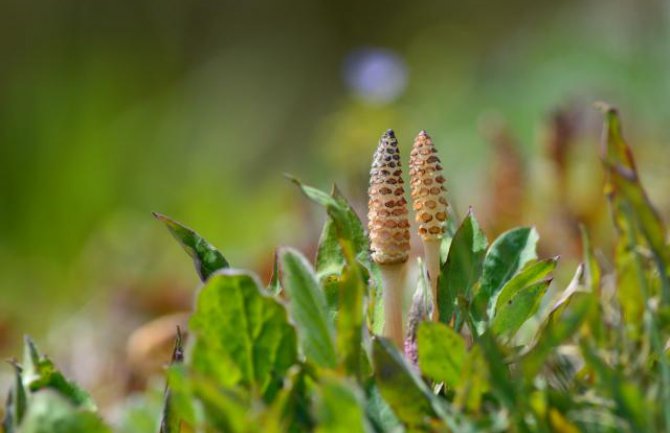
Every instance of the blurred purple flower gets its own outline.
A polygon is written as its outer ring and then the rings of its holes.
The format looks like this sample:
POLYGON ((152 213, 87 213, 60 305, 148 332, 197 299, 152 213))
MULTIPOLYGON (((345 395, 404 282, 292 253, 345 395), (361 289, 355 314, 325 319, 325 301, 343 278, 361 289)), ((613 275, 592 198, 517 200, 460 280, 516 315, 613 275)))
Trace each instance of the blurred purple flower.
POLYGON ((396 53, 388 49, 372 48, 361 48, 353 51, 345 58, 343 69, 345 83, 357 96, 369 102, 381 104, 392 102, 400 96, 406 88, 408 75, 407 67, 403 59, 396 53))

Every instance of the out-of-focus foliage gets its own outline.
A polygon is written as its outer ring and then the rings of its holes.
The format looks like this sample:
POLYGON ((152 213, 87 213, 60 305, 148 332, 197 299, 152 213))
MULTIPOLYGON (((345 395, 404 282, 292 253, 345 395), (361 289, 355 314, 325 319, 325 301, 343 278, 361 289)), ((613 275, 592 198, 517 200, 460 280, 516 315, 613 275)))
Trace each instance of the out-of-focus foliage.
MULTIPOLYGON (((545 188, 551 169, 537 155, 546 114, 559 107, 599 98, 615 100, 633 116, 634 135, 644 146, 648 177, 663 175, 668 164, 667 140, 670 52, 667 2, 656 0, 569 1, 559 2, 515 0, 490 4, 420 0, 414 2, 289 0, 225 1, 78 0, 64 2, 4 0, 0 22, 0 354, 18 349, 23 328, 50 338, 44 343, 55 351, 65 317, 96 317, 118 331, 118 322, 129 323, 123 338, 136 326, 165 312, 154 305, 135 311, 125 303, 128 292, 152 299, 157 293, 186 291, 192 282, 188 267, 145 216, 157 208, 193 225, 215 245, 224 246, 231 263, 244 263, 268 277, 273 245, 289 242, 311 250, 318 225, 311 223, 305 206, 277 176, 287 170, 323 185, 333 178, 347 193, 355 209, 361 210, 368 160, 359 156, 370 146, 370 131, 396 127, 402 145, 422 127, 431 131, 449 168, 450 197, 461 209, 474 204, 482 224, 490 234, 552 218, 534 218, 536 212, 563 221, 572 215, 552 210, 545 188), (514 173, 508 164, 495 164, 489 141, 501 152, 515 145, 520 177, 526 184, 495 195, 521 201, 521 205, 501 207, 488 197, 487 173, 514 173), (504 113, 503 128, 487 133, 488 120, 497 114, 504 113), (380 100, 378 92, 392 86, 396 89, 380 100), (117 318, 124 307, 129 318, 117 318)), ((585 184, 598 188, 587 160, 566 176, 572 209, 584 217, 593 198, 585 184)), ((558 236, 560 248, 552 248, 550 230, 542 230, 549 255, 566 254, 564 244, 575 245, 574 237, 558 236)), ((664 213, 669 209, 664 182, 651 182, 648 188, 664 213)), ((577 125, 568 166, 585 139, 577 125)), ((188 302, 174 302, 172 310, 188 308, 188 302)), ((570 114, 561 123, 572 126, 570 114)))
MULTIPOLYGON (((409 358, 388 339, 374 335, 374 322, 364 316, 377 317, 374 276, 376 265, 359 254, 367 249, 360 222, 337 189, 330 195, 299 183, 302 190, 328 212, 317 263, 329 264, 327 278, 322 278, 302 254, 286 247, 277 253, 280 289, 267 290, 247 271, 221 269, 208 276, 200 290, 190 324, 190 349, 182 356, 180 333, 168 374, 163 410, 153 409, 157 425, 162 418, 161 433, 202 431, 221 432, 483 432, 664 432, 670 430, 670 371, 667 347, 670 336, 669 260, 666 229, 642 186, 630 146, 623 140, 618 112, 603 105, 605 120, 601 157, 617 242, 612 269, 596 256, 586 229, 583 233, 583 259, 569 285, 551 298, 546 293, 558 259, 538 259, 536 230, 522 227, 505 232, 490 243, 470 211, 447 244, 436 301, 443 314, 438 322, 428 321, 425 307, 413 309, 409 358), (327 301, 325 290, 333 290, 333 300, 327 301)), ((15 365, 16 380, 7 398, 4 433, 67 432, 108 432, 87 394, 67 379, 26 339, 23 363, 15 365)), ((149 431, 144 418, 131 410, 138 421, 117 424, 118 431, 149 431)), ((414 305, 423 305, 429 292, 421 274, 414 305)), ((201 260, 212 253, 212 249, 195 249, 195 257, 201 260)))

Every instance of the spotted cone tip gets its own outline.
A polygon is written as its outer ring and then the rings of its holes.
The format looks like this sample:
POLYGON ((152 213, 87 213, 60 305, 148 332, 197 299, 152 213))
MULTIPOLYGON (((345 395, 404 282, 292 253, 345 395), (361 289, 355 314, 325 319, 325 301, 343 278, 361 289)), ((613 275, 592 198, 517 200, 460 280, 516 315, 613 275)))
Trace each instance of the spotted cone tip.
POLYGON ((436 149, 429 134, 423 129, 415 138, 410 156, 410 180, 411 194, 417 222, 419 223, 418 232, 424 240, 440 239, 444 232, 444 223, 447 218, 447 208, 448 204, 445 195, 446 189, 444 185, 446 180, 443 176, 441 162, 436 149))
POLYGON ((368 227, 373 261, 379 264, 391 264, 407 262, 410 246, 409 241, 410 237, 407 204, 403 184, 402 173, 398 143, 393 130, 389 129, 381 138, 373 158, 370 174, 368 213, 368 227))

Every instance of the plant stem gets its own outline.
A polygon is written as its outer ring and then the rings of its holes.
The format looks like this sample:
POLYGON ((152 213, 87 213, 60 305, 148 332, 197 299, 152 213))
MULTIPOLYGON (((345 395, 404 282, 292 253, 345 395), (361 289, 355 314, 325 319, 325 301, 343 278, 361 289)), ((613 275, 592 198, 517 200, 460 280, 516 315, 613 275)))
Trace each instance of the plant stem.
POLYGON ((437 284, 440 271, 440 255, 441 239, 422 239, 424 250, 424 258, 428 275, 428 279, 430 284, 432 299, 432 307, 431 320, 435 321, 439 321, 439 313, 437 301, 437 284))
POLYGON ((403 296, 406 278, 406 262, 393 264, 380 264, 380 268, 383 286, 384 316, 385 317, 383 335, 391 340, 402 350, 404 343, 403 318, 402 312, 403 296))

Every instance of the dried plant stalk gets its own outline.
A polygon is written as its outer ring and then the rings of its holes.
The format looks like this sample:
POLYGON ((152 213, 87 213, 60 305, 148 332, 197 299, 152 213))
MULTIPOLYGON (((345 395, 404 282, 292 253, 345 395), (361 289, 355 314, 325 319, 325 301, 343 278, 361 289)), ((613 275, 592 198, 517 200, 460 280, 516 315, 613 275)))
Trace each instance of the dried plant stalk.
POLYGON ((368 227, 372 259, 380 266, 383 282, 383 294, 385 313, 384 335, 390 338, 402 349, 403 342, 402 307, 403 292, 405 284, 405 269, 410 247, 409 242, 410 237, 407 204, 404 191, 398 143, 393 130, 388 130, 381 138, 374 156, 370 173, 368 213, 368 227))
MULTIPOLYGON (((442 174, 442 166, 431 138, 426 131, 422 129, 415 139, 410 156, 410 183, 413 206, 419 226, 418 230, 423 242, 426 264, 434 305, 437 301, 437 283, 440 267, 440 246, 446 220, 448 203, 445 197, 445 179, 442 174)), ((438 320, 438 310, 435 304, 432 310, 432 320, 438 320)))
POLYGON ((488 177, 490 196, 487 201, 486 212, 484 219, 488 233, 495 237, 513 226, 520 224, 523 218, 525 187, 526 183, 524 177, 524 164, 518 148, 518 142, 509 129, 503 118, 495 113, 484 118, 481 124, 481 132, 490 144, 492 152, 491 164, 488 170, 488 177))

